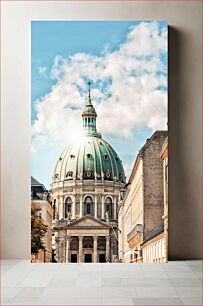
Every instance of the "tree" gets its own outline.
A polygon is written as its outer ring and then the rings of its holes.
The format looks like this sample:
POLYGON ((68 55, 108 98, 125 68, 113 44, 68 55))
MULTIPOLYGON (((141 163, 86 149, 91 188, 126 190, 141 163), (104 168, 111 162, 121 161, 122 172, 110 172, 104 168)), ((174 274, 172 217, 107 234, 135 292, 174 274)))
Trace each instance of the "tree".
POLYGON ((31 209, 31 254, 35 255, 35 257, 38 253, 40 249, 45 250, 45 246, 43 241, 43 237, 44 237, 47 231, 48 226, 44 223, 43 224, 43 220, 40 218, 39 213, 41 210, 41 208, 35 204, 32 204, 31 209))

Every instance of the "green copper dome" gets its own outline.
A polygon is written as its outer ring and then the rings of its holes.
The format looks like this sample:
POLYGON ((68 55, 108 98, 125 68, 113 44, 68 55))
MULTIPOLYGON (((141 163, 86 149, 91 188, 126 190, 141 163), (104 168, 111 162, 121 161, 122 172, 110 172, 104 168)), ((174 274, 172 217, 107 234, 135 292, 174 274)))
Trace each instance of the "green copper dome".
POLYGON ((58 160, 54 171, 53 182, 57 182, 67 180, 76 180, 81 179, 90 180, 94 179, 101 180, 105 180, 125 182, 125 175, 122 162, 113 148, 102 138, 100 133, 97 132, 96 127, 96 120, 97 114, 91 102, 90 93, 89 89, 89 99, 82 114, 83 122, 83 136, 79 137, 76 141, 65 149, 58 160))
POLYGON ((114 150, 106 141, 101 138, 93 136, 84 135, 76 142, 68 146, 61 155, 56 165, 54 173, 54 181, 61 181, 75 179, 101 179, 108 180, 125 181, 125 176, 123 168, 122 163, 117 154, 114 150))

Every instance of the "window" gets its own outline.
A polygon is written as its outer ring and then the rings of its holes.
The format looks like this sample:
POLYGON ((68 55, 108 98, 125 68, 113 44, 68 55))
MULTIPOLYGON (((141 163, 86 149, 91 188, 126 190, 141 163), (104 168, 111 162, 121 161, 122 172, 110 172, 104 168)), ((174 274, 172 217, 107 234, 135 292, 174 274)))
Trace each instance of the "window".
POLYGON ((104 156, 104 160, 108 160, 108 155, 106 153, 104 156))
POLYGON ((56 212, 56 200, 55 198, 53 205, 53 220, 55 220, 56 212))
POLYGON ((70 157, 72 159, 76 158, 75 157, 75 155, 71 154, 70 157))
POLYGON ((88 160, 89 159, 93 158, 92 157, 92 156, 89 152, 87 155, 88 160))
POLYGON ((111 172, 109 170, 105 172, 105 175, 107 179, 111 178, 111 172))
POLYGON ((105 201, 105 209, 108 214, 108 216, 111 220, 112 216, 112 201, 110 197, 107 197, 105 201))
POLYGON ((69 178, 73 176, 73 172, 72 171, 68 171, 66 174, 66 177, 70 177, 69 178))
POLYGON ((90 204, 87 204, 87 214, 90 214, 90 204))
POLYGON ((84 204, 84 214, 89 214, 93 215, 93 201, 91 197, 89 196, 88 195, 85 199, 84 204))
POLYGON ((88 170, 87 172, 86 170, 86 176, 87 178, 91 178, 92 174, 92 172, 88 170))
POLYGON ((65 203, 65 218, 69 218, 67 217, 71 214, 72 210, 72 199, 69 197, 67 197, 65 203))

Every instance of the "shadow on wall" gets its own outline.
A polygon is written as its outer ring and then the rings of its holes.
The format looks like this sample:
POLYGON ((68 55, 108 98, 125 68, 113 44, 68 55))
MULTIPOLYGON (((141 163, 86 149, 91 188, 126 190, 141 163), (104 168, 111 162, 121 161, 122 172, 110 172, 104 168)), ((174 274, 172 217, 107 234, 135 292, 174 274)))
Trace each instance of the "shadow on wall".
MULTIPOLYGON (((190 47, 186 51, 185 45, 191 46, 191 38, 188 33, 169 26, 168 30, 169 40, 168 44, 169 48, 168 53, 168 87, 169 98, 168 102, 169 140, 169 260, 192 259, 201 259, 202 250, 201 241, 201 222, 199 222, 201 209, 201 202, 199 201, 201 190, 201 181, 200 183, 201 171, 196 163, 196 166, 191 162, 191 158, 194 158, 194 151, 192 147, 197 140, 190 136, 185 137, 186 130, 191 131, 191 135, 196 135, 195 127, 192 125, 196 118, 189 120, 187 107, 189 108, 188 103, 196 103, 199 101, 190 101, 183 99, 187 90, 194 90, 191 83, 191 88, 184 88, 188 82, 188 76, 186 75, 185 62, 189 56, 187 53, 184 57, 184 52, 188 53, 192 56, 190 47), (191 186, 196 185, 197 190, 192 190, 191 186), (189 142, 191 137, 191 144, 189 142)), ((193 70, 187 73, 196 73, 199 71, 193 70)))

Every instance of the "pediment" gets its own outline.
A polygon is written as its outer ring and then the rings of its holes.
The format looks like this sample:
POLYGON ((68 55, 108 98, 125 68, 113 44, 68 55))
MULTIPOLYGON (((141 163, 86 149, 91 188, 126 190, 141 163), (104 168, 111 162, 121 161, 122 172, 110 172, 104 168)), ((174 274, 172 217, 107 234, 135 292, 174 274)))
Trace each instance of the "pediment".
POLYGON ((102 228, 109 228, 109 226, 104 222, 98 219, 97 219, 90 215, 87 215, 75 221, 67 227, 71 228, 73 227, 75 228, 79 227, 79 228, 83 227, 102 228))

